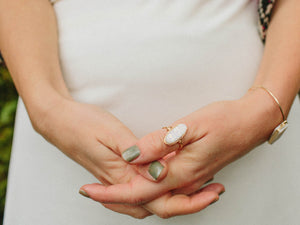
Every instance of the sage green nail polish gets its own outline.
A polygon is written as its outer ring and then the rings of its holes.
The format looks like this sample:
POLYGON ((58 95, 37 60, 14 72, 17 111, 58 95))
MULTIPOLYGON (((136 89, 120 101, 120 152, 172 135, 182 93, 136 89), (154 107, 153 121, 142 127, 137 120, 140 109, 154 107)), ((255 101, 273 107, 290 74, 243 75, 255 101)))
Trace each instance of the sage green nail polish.
POLYGON ((79 193, 85 197, 90 198, 89 196, 84 190, 80 189, 79 192, 79 193))
POLYGON ((157 179, 161 173, 164 168, 164 167, 159 161, 155 161, 151 163, 148 170, 149 173, 156 181, 157 179))
POLYGON ((223 194, 225 191, 222 191, 219 195, 219 196, 223 194))
POLYGON ((218 201, 220 199, 215 199, 214 201, 209 204, 211 205, 218 201))
POLYGON ((214 180, 214 178, 211 178, 211 179, 205 182, 204 184, 206 184, 214 180))
POLYGON ((139 147, 135 145, 125 150, 122 154, 123 159, 127 161, 128 162, 130 162, 135 159, 140 155, 140 149, 138 148, 139 147))

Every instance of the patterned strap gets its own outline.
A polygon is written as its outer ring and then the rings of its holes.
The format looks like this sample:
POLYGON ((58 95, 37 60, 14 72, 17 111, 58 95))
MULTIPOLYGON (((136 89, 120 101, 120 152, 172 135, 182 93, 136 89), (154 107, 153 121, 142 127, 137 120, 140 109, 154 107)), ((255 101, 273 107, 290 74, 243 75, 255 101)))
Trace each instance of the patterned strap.
POLYGON ((259 0, 258 15, 259 13, 259 33, 262 40, 265 44, 265 41, 269 24, 272 11, 273 7, 275 3, 275 0, 259 0))

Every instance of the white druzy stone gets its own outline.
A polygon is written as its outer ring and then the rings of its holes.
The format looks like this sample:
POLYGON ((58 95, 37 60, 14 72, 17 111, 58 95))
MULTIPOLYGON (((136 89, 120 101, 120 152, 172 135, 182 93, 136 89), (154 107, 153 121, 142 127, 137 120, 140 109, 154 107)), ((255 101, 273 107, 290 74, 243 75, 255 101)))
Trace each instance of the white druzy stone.
POLYGON ((185 134, 187 130, 187 126, 184 124, 178 124, 177 126, 170 130, 167 134, 164 139, 164 142, 169 145, 171 145, 177 143, 185 134))

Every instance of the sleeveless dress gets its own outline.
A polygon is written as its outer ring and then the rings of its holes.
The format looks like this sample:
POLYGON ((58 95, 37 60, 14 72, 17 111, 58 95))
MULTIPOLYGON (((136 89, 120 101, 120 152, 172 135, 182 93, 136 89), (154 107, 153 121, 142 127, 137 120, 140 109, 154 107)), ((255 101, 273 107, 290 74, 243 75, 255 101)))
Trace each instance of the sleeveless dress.
MULTIPOLYGON (((253 83, 263 52, 263 45, 257 32, 257 2, 249 0, 93 0, 61 0, 54 5, 57 16, 59 33, 60 56, 64 77, 72 96, 78 101, 95 104, 108 110, 123 122, 139 137, 158 129, 214 101, 239 99, 253 83)), ((294 103, 288 119, 290 125, 284 136, 273 145, 264 144, 255 149, 242 158, 232 163, 216 174, 214 181, 224 184, 226 190, 218 202, 197 213, 164 220, 154 216, 139 220, 110 211, 99 204, 78 194, 78 189, 82 184, 98 182, 93 176, 46 141, 33 130, 21 98, 17 110, 14 140, 10 168, 4 225, 83 225, 129 225, 133 224, 150 225, 180 224, 201 225, 294 225, 299 224, 300 198, 299 160, 300 154, 299 134, 300 122, 300 110, 298 98, 294 103)))

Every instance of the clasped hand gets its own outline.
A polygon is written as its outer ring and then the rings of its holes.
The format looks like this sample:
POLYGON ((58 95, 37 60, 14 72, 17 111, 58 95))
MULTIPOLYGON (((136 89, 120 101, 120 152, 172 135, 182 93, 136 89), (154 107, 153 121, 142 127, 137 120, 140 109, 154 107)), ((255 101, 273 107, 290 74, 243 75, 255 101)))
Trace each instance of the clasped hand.
MULTIPOLYGON (((106 207, 119 212, 130 214, 124 211, 120 204, 127 204, 134 209, 138 206, 161 217, 166 218, 177 215, 193 213, 201 210, 219 198, 219 194, 224 192, 224 186, 220 184, 211 184, 201 189, 204 183, 213 178, 214 174, 231 162, 244 155, 256 146, 264 142, 272 130, 273 124, 265 119, 266 113, 272 118, 271 111, 272 106, 265 105, 266 108, 253 108, 257 94, 249 94, 240 100, 217 102, 198 110, 187 116, 173 123, 173 127, 178 124, 183 123, 187 125, 188 129, 182 140, 184 146, 182 150, 178 151, 178 145, 168 146, 162 142, 167 132, 163 128, 147 135, 134 143, 135 148, 139 149, 140 153, 138 157, 130 162, 137 172, 127 183, 120 182, 119 184, 109 185, 93 184, 85 185, 80 189, 94 200, 103 203, 106 207), (150 163, 157 160, 165 167, 155 182, 149 172, 150 163)), ((123 148, 120 152, 115 152, 119 155, 127 148, 123 148)))
POLYGON ((163 141, 167 131, 163 128, 153 132, 138 140, 128 128, 110 113, 96 106, 77 102, 67 99, 62 99, 55 102, 55 108, 49 105, 49 109, 39 117, 32 117, 33 127, 50 142, 56 146, 64 153, 90 171, 102 184, 89 184, 81 187, 81 191, 92 199, 101 203, 106 207, 117 212, 127 214, 137 218, 143 218, 150 215, 155 214, 162 218, 198 212, 219 198, 219 194, 224 192, 224 185, 216 183, 202 187, 209 180, 223 167, 245 154, 253 148, 266 140, 276 123, 280 121, 280 114, 274 116, 272 105, 269 104, 269 99, 264 100, 260 97, 261 106, 257 101, 257 92, 235 101, 226 101, 214 103, 198 110, 174 122, 173 126, 180 123, 186 124, 188 128, 187 132, 183 138, 183 149, 178 152, 178 145, 166 146, 163 141), (140 155, 129 163, 122 158, 122 153, 131 146, 137 146, 140 151, 140 155), (152 161, 158 161, 165 167, 155 181, 148 171, 152 161))

